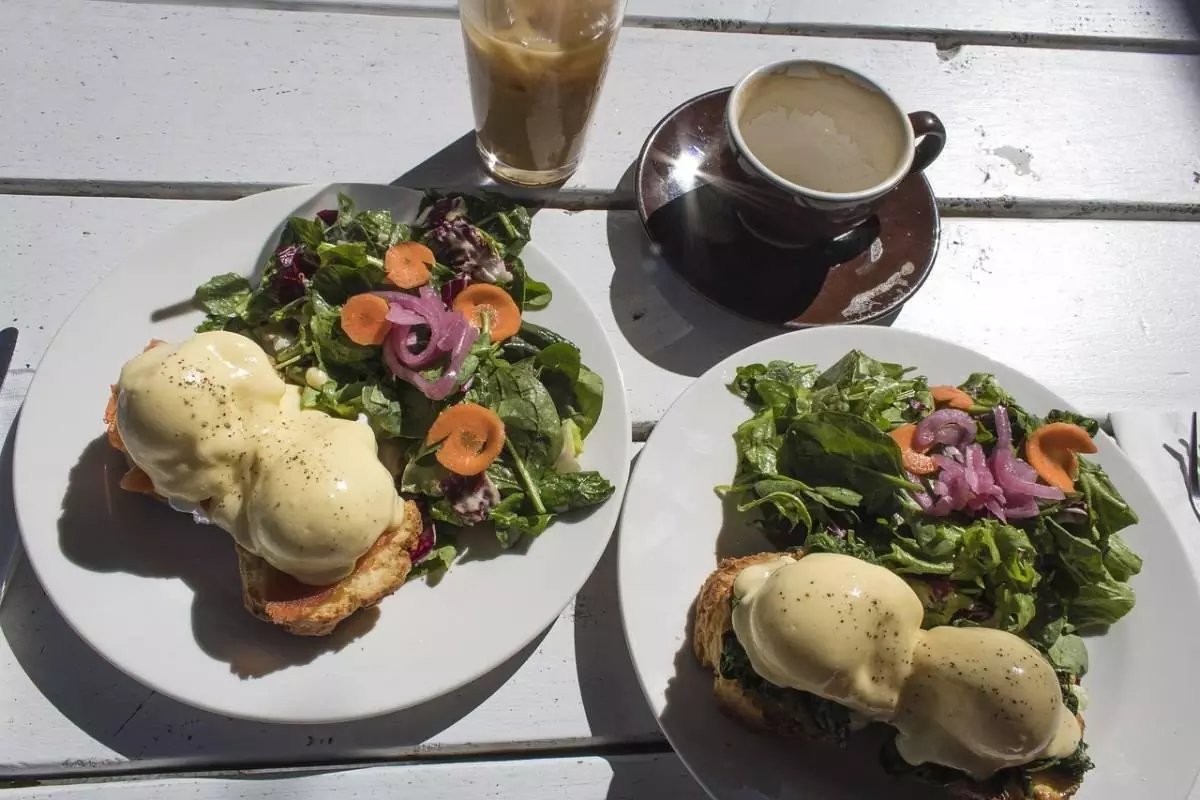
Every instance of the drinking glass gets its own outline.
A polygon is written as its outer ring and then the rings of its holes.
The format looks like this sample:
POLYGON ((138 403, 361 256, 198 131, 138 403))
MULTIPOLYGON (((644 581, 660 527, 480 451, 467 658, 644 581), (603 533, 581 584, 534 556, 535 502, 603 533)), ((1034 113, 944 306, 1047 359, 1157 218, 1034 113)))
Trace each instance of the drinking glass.
POLYGON ((458 0, 476 128, 477 148, 487 170, 497 178, 525 186, 544 186, 564 181, 579 165, 586 135, 624 12, 625 0, 458 0))

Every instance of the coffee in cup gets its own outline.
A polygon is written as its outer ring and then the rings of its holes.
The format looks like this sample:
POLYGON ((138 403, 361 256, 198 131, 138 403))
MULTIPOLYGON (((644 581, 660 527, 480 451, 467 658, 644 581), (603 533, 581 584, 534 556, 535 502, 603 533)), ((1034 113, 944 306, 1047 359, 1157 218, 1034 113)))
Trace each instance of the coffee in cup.
POLYGON ((825 62, 789 61, 757 68, 733 87, 726 110, 727 157, 735 168, 728 171, 745 179, 723 187, 736 203, 740 219, 756 235, 780 245, 802 245, 842 235, 870 217, 886 197, 906 176, 923 170, 940 154, 945 142, 945 129, 930 111, 906 115, 882 88, 852 70, 825 62))

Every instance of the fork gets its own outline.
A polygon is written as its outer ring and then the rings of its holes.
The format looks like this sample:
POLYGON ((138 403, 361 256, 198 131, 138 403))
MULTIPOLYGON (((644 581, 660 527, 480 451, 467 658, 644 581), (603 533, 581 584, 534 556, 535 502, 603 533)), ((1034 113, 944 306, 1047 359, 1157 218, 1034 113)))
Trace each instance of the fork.
POLYGON ((1190 502, 1196 515, 1200 518, 1200 462, 1200 453, 1198 453, 1197 418, 1197 412, 1192 412, 1187 460, 1187 485, 1190 502))

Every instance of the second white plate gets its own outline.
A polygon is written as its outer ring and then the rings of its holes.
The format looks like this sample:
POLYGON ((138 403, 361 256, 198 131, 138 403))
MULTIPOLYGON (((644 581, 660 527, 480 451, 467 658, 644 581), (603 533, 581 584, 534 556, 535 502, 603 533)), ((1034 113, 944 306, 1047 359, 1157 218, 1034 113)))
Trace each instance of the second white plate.
MULTIPOLYGON (((675 750, 714 799, 856 800, 929 797, 929 787, 891 781, 875 764, 876 752, 843 752, 753 733, 720 714, 712 695, 712 674, 700 667, 691 651, 690 612, 697 593, 720 557, 773 550, 762 534, 739 527, 723 528, 722 504, 713 487, 730 482, 737 461, 732 431, 750 415, 743 401, 725 389, 739 365, 778 359, 827 367, 854 347, 878 359, 914 366, 933 383, 959 383, 974 371, 992 372, 1021 404, 1040 414, 1069 405, 1027 376, 957 345, 903 331, 868 327, 831 327, 797 332, 763 341, 732 356, 700 377, 664 416, 641 453, 624 506, 619 543, 620 603, 634 665, 653 711, 675 750)), ((1200 761, 1200 693, 1191 690, 1200 651, 1200 589, 1181 542, 1134 465, 1108 436, 1100 435, 1098 459, 1142 521, 1121 535, 1144 559, 1144 571, 1132 582, 1137 594, 1137 607, 1106 636, 1089 640, 1091 670, 1084 680, 1091 702, 1086 713, 1087 740, 1097 768, 1085 777, 1079 800, 1124 800, 1135 797, 1183 800, 1194 783, 1200 761)))

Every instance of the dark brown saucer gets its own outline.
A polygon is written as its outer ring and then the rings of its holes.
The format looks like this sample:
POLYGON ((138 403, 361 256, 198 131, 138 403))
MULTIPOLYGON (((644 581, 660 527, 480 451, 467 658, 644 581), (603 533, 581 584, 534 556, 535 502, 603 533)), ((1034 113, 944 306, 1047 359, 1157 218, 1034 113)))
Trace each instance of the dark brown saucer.
POLYGON ((754 319, 790 327, 875 322, 892 314, 918 290, 931 270, 938 249, 939 217, 931 188, 921 173, 907 178, 891 193, 875 216, 840 238, 798 248, 773 246, 747 231, 719 186, 733 184, 734 176, 723 174, 720 157, 725 135, 724 117, 729 88, 696 97, 670 112, 652 131, 637 160, 635 181, 638 212, 657 253, 690 285, 715 304, 754 319))

